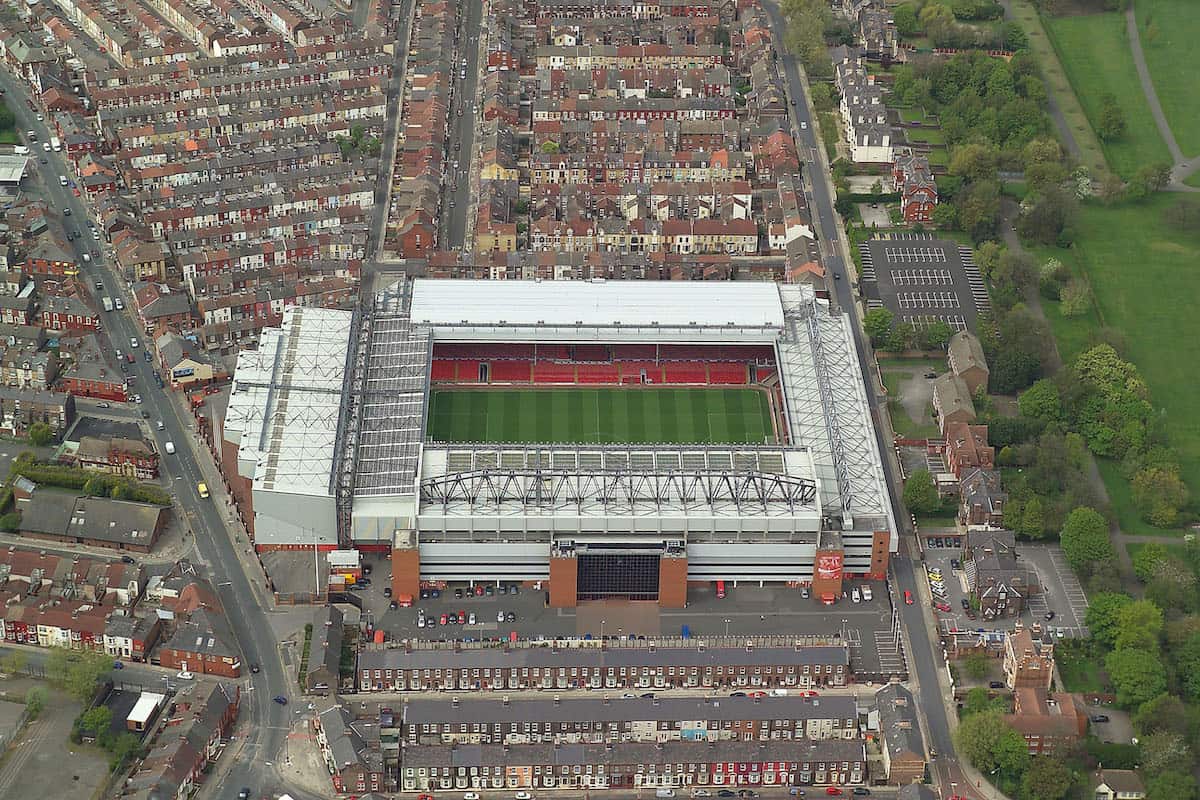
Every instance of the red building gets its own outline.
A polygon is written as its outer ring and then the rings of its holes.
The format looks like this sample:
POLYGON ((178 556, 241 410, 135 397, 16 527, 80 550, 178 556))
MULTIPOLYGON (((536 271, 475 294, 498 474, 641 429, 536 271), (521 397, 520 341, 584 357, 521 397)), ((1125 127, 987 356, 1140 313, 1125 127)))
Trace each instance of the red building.
POLYGON ((120 402, 128 398, 123 374, 107 362, 105 355, 98 345, 94 333, 70 339, 64 338, 60 342, 62 356, 58 381, 58 388, 73 395, 120 402))
POLYGON ((933 208, 938 204, 937 187, 928 160, 925 156, 906 153, 897 156, 893 168, 893 177, 896 191, 901 195, 901 210, 905 221, 911 223, 932 221, 933 208))
POLYGON ((61 277, 78 275, 78 266, 74 258, 57 243, 48 237, 43 237, 27 255, 23 271, 26 276, 50 276, 61 277))
POLYGON ((77 296, 48 296, 43 299, 38 314, 38 324, 47 329, 75 333, 97 330, 100 326, 100 318, 98 313, 90 308, 77 296))
POLYGON ((208 608, 196 608, 176 629, 174 633, 163 645, 158 654, 161 666, 177 670, 209 675, 217 675, 228 678, 238 678, 241 674, 240 652, 229 629, 222 611, 208 608))

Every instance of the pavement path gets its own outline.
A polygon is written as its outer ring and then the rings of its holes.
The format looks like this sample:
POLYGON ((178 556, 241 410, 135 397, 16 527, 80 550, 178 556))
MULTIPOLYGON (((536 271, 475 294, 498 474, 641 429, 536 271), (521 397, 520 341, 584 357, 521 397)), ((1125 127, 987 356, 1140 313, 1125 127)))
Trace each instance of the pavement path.
POLYGON ((1134 4, 1130 2, 1125 12, 1127 33, 1133 58, 1138 74, 1140 84, 1159 132, 1167 146, 1173 161, 1171 176, 1171 181, 1166 188, 1170 191, 1185 192, 1200 192, 1200 188, 1186 185, 1183 181, 1200 167, 1200 156, 1189 159, 1185 158, 1170 127, 1160 102, 1146 63, 1139 33, 1134 4))

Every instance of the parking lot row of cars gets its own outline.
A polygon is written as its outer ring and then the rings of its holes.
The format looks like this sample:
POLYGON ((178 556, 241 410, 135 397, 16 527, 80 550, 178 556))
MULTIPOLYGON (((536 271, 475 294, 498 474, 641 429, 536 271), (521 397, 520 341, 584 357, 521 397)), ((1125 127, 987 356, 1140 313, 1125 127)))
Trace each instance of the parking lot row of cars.
MULTIPOLYGON (((448 612, 440 614, 440 616, 427 614, 423 609, 418 609, 417 624, 419 628, 430 628, 451 625, 478 625, 482 618, 477 616, 475 612, 466 612, 462 610, 448 612)), ((516 612, 500 610, 496 614, 496 623, 514 623, 517 618, 516 612)))

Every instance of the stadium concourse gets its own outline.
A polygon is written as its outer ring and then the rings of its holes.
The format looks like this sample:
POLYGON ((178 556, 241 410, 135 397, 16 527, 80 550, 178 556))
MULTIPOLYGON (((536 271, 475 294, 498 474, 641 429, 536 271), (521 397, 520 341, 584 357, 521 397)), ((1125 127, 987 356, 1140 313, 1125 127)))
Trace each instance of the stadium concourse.
POLYGON ((264 331, 258 351, 240 353, 221 439, 224 470, 259 550, 356 548, 391 553, 394 593, 415 594, 423 582, 539 582, 554 607, 607 598, 652 600, 667 608, 685 604, 689 582, 719 581, 811 586, 818 597, 840 595, 842 576, 884 577, 897 539, 848 322, 805 286, 747 283, 403 280, 383 290, 359 312, 291 307, 279 329, 264 331))

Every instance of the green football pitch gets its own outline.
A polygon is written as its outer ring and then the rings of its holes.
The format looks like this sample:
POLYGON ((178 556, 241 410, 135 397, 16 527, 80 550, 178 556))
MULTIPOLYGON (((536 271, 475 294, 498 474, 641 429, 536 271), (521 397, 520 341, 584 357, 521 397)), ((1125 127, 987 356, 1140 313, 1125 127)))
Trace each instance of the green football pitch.
POLYGON ((677 443, 765 444, 775 442, 766 393, 752 389, 654 388, 599 388, 593 389, 515 390, 439 390, 432 391, 427 438, 444 442, 579 443, 677 443))

